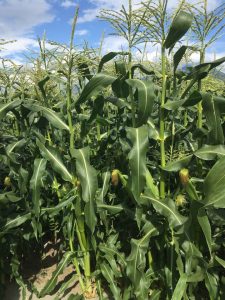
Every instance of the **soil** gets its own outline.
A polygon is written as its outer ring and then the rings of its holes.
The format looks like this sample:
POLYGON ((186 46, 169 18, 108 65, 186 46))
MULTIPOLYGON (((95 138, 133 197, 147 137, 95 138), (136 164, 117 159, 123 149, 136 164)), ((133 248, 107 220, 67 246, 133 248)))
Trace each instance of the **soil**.
MULTIPOLYGON (((58 299, 67 300, 71 294, 81 294, 81 291, 78 280, 76 279, 75 272, 73 265, 70 265, 64 269, 63 273, 59 275, 56 286, 54 290, 51 295, 47 295, 42 298, 38 298, 34 293, 32 293, 30 288, 27 288, 32 284, 38 290, 36 291, 41 291, 49 280, 51 279, 53 273, 57 266, 58 259, 57 258, 57 251, 53 248, 51 243, 46 244, 46 253, 42 259, 41 264, 41 268, 38 266, 40 265, 37 257, 33 257, 32 261, 28 261, 23 264, 22 271, 22 275, 25 282, 27 286, 26 293, 26 300, 34 300, 38 299, 49 300, 53 300, 58 299), (59 294, 59 290, 63 283, 67 282, 73 277, 74 279, 64 292, 60 293, 59 294)), ((22 293, 21 289, 16 282, 9 282, 7 286, 5 296, 3 300, 22 300, 22 293)), ((90 300, 99 300, 96 294, 86 299, 90 300)))

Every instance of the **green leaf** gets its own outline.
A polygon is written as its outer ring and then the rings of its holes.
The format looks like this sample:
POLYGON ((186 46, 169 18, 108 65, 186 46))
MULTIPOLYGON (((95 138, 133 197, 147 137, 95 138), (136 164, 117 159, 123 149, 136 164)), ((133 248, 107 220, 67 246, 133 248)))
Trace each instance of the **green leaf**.
POLYGON ((102 275, 103 275, 109 284, 110 288, 111 291, 115 300, 121 300, 121 296, 120 289, 118 288, 114 279, 114 274, 108 263, 103 262, 103 263, 100 264, 100 267, 102 275))
POLYGON ((48 160, 51 164, 51 165, 55 172, 56 172, 66 181, 72 182, 73 181, 73 177, 72 176, 67 169, 63 163, 61 158, 58 152, 55 148, 48 146, 48 147, 43 144, 37 139, 36 141, 37 145, 38 146, 43 157, 48 160))
POLYGON ((125 261, 124 255, 117 250, 113 245, 110 245, 110 247, 105 244, 100 244, 99 246, 99 250, 108 255, 113 257, 116 256, 118 261, 119 261, 121 265, 123 265, 124 268, 127 264, 126 259, 125 261))
POLYGON ((175 202, 170 199, 164 200, 163 201, 159 199, 147 195, 145 194, 149 192, 147 190, 144 195, 141 196, 142 201, 147 204, 152 204, 156 211, 158 212, 167 218, 170 225, 172 228, 183 225, 187 220, 187 218, 181 215, 177 210, 175 206, 175 202))
POLYGON ((184 45, 180 47, 174 55, 173 57, 174 67, 174 72, 175 72, 184 55, 185 54, 187 49, 195 50, 195 48, 194 47, 186 46, 184 46, 184 45))
POLYGON ((183 105, 185 101, 184 99, 182 100, 168 100, 163 106, 164 109, 169 110, 175 110, 183 106, 183 105))
POLYGON ((180 300, 182 299, 187 287, 187 276, 186 274, 182 274, 178 281, 175 289, 173 293, 172 298, 171 300, 180 300))
POLYGON ((42 79, 42 80, 38 82, 38 85, 44 99, 46 99, 46 94, 45 89, 44 87, 46 83, 51 79, 49 78, 51 77, 47 76, 46 77, 42 79))
POLYGON ((164 45, 166 49, 171 48, 183 37, 190 28, 192 23, 193 17, 191 14, 184 11, 180 11, 175 17, 171 25, 167 36, 165 41, 164 45))
POLYGON ((94 200, 97 188, 98 188, 97 173, 97 171, 90 165, 90 161, 89 156, 90 148, 88 147, 84 147, 86 148, 78 149, 72 149, 71 152, 72 157, 76 158, 76 169, 78 177, 81 183, 82 189, 82 197, 85 202, 88 202, 94 200))
POLYGON ((136 79, 127 79, 126 81, 129 86, 138 90, 138 116, 137 125, 140 126, 146 123, 151 114, 153 106, 154 100, 155 102, 156 96, 154 90, 154 85, 152 81, 147 81, 136 79))
POLYGON ((218 105, 220 113, 225 113, 225 98, 223 97, 214 95, 213 100, 214 98, 214 102, 218 105))
MULTIPOLYGON (((115 95, 119 98, 127 98, 129 95, 129 87, 127 83, 125 81, 128 77, 129 75, 127 71, 126 64, 124 61, 116 61, 115 64, 116 73, 118 77, 117 78, 112 84, 112 89, 115 95)), ((121 107, 121 104, 120 105, 121 107)))
POLYGON ((111 205, 101 204, 97 204, 97 209, 98 207, 99 212, 106 210, 108 212, 112 215, 115 215, 123 211, 124 211, 124 207, 120 204, 116 205, 111 205))
POLYGON ((114 58, 118 55, 128 55, 128 52, 110 52, 108 53, 102 57, 101 61, 100 61, 98 69, 98 73, 102 71, 103 65, 108 62, 114 58))
POLYGON ((192 69, 191 73, 187 75, 186 79, 189 80, 189 79, 193 79, 196 81, 200 79, 201 79, 205 78, 212 69, 217 67, 221 64, 225 62, 225 57, 223 57, 221 58, 216 60, 212 62, 200 64, 196 66, 192 69))
MULTIPOLYGON (((96 199, 97 199, 97 209, 99 204, 101 204, 100 205, 105 203, 104 199, 108 191, 109 187, 109 183, 111 175, 109 171, 102 173, 102 178, 103 184, 101 189, 99 189, 96 199)), ((99 214, 101 219, 104 223, 105 227, 107 227, 108 220, 107 219, 107 211, 103 210, 105 209, 100 210, 98 209, 99 210, 99 214)))
POLYGON ((129 165, 131 172, 131 190, 134 197, 137 202, 139 202, 139 199, 140 195, 143 191, 145 185, 146 179, 146 155, 148 144, 148 131, 146 126, 141 126, 143 127, 135 128, 127 128, 127 136, 129 140, 130 140, 132 144, 132 148, 128 156, 129 160, 129 165))
POLYGON ((78 106, 83 103, 89 99, 93 96, 97 95, 102 89, 107 87, 113 83, 116 79, 116 78, 106 74, 102 73, 98 73, 98 74, 91 78, 91 79, 85 86, 78 99, 76 103, 76 106, 78 106))
POLYGON ((215 256, 215 260, 224 268, 225 268, 225 261, 217 256, 215 256))
POLYGON ((189 165, 191 160, 193 156, 194 155, 191 155, 187 156, 175 161, 173 161, 169 163, 164 167, 162 168, 164 171, 171 172, 176 172, 189 165))
MULTIPOLYGON (((64 292, 66 295, 71 286, 73 286, 74 282, 76 282, 78 275, 76 274, 72 276, 70 277, 72 278, 66 279, 68 280, 62 282, 61 284, 60 282, 60 287, 57 291, 57 297, 53 299, 55 300, 61 300, 63 298, 64 292)), ((79 297, 77 298, 74 296, 74 299, 78 300, 78 299, 83 300, 84 298, 80 295, 79 294, 80 298, 79 297)), ((68 297, 67 300, 69 299, 68 297)), ((72 297, 71 300, 73 299, 72 297)))
POLYGON ((71 260, 71 258, 73 254, 72 252, 66 252, 63 256, 62 260, 60 262, 57 267, 55 271, 53 272, 52 277, 47 283, 41 291, 39 295, 39 297, 43 297, 46 295, 51 293, 54 289, 56 287, 57 281, 58 276, 63 272, 64 268, 68 265, 71 260))
POLYGON ((180 108, 181 107, 188 107, 193 106, 200 102, 202 99, 202 94, 197 91, 194 91, 187 99, 177 100, 169 100, 163 105, 163 109, 164 108, 168 110, 176 110, 180 108))
POLYGON ((214 300, 212 299, 218 299, 218 282, 219 284, 218 279, 218 277, 214 274, 212 274, 208 271, 207 270, 205 277, 205 284, 209 294, 210 298, 210 299, 214 300))
POLYGON ((204 146, 195 152, 194 151, 194 155, 201 159, 206 160, 212 160, 216 159, 217 156, 225 156, 225 146, 221 145, 204 145, 204 146))
POLYGON ((23 102, 20 100, 14 100, 14 101, 6 103, 7 104, 1 104, 0 107, 0 120, 4 118, 8 112, 17 107, 21 105, 20 104, 23 102))
POLYGON ((93 106, 92 110, 91 115, 88 121, 90 123, 96 120, 97 121, 98 116, 103 114, 103 110, 105 102, 105 98, 104 97, 100 95, 100 96, 96 98, 93 104, 93 106))
POLYGON ((100 203, 104 203, 104 198, 106 195, 109 187, 109 183, 111 175, 109 171, 102 173, 102 178, 103 184, 101 189, 98 195, 99 204, 100 203))
POLYGON ((80 73, 85 80, 85 77, 89 80, 93 77, 90 72, 88 64, 84 63, 86 62, 80 61, 82 62, 78 61, 77 62, 78 69, 79 71, 79 75, 80 73))
POLYGON ((70 294, 67 300, 85 300, 84 296, 83 295, 75 294, 77 295, 71 294, 70 294))
POLYGON ((42 158, 42 159, 37 158, 36 160, 35 158, 34 165, 33 174, 30 183, 30 188, 32 192, 32 200, 34 207, 34 212, 36 217, 39 218, 41 206, 40 199, 40 193, 42 185, 42 178, 44 174, 46 167, 46 160, 42 158))
POLYGON ((160 140, 159 130, 156 127, 152 120, 149 118, 147 122, 148 127, 149 129, 149 133, 148 133, 150 140, 151 138, 157 141, 160 140))
POLYGON ((220 114, 218 106, 218 104, 214 102, 213 97, 212 95, 208 94, 204 94, 203 97, 203 101, 202 103, 203 107, 203 111, 206 117, 207 125, 208 126, 210 130, 209 135, 209 142, 213 144, 224 144, 224 137, 223 130, 221 125, 220 114))
POLYGON ((152 176, 148 169, 146 169, 146 186, 152 194, 154 197, 158 198, 159 196, 159 190, 156 184, 155 184, 152 176))
POLYGON ((203 207, 199 209, 197 219, 198 217, 198 221, 201 227, 205 237, 209 250, 210 254, 211 254, 212 239, 211 234, 211 226, 208 217, 206 213, 206 211, 204 207, 203 207))
POLYGON ((95 212, 95 204, 93 200, 91 200, 85 204, 84 212, 85 216, 85 221, 91 232, 93 235, 97 222, 97 218, 95 212))
POLYGON ((148 251, 150 238, 158 233, 157 229, 149 222, 148 227, 148 229, 145 234, 142 238, 138 240, 136 239, 131 239, 131 252, 127 259, 127 275, 131 281, 134 286, 135 290, 139 289, 141 280, 145 274, 146 262, 146 255, 147 251, 148 251))
POLYGON ((0 205, 7 204, 9 202, 17 202, 21 200, 22 198, 17 196, 14 192, 10 191, 11 192, 6 192, 2 194, 0 194, 0 205))
POLYGON ((41 111, 43 116, 52 124, 55 128, 62 129, 69 131, 70 130, 68 125, 64 122, 56 112, 48 108, 38 105, 34 103, 29 104, 25 103, 27 104, 23 104, 23 106, 30 110, 34 112, 39 112, 41 111))
POLYGON ((225 172, 224 174, 225 166, 225 157, 223 157, 212 167, 204 181, 204 190, 205 196, 202 201, 202 203, 206 205, 204 206, 209 206, 211 205, 216 208, 225 208, 225 172))
MULTIPOLYGON (((156 72, 154 70, 146 68, 145 66, 139 63, 137 64, 132 65, 131 70, 132 78, 133 78, 135 70, 138 68, 141 72, 147 75, 156 75, 156 72)), ((159 78, 161 78, 160 73, 157 74, 159 78)))
POLYGON ((85 147, 87 148, 77 149, 72 149, 71 152, 72 157, 76 158, 76 169, 77 175, 81 183, 82 191, 82 197, 85 202, 86 202, 85 209, 85 220, 91 231, 93 232, 95 228, 97 221, 96 215, 95 214, 94 201, 96 193, 98 186, 97 176, 97 172, 90 164, 89 154, 90 150, 89 147, 85 147))
POLYGON ((183 104, 183 107, 188 107, 193 106, 199 103, 202 99, 202 94, 198 91, 193 91, 187 99, 186 98, 183 104))
POLYGON ((46 207, 41 209, 41 214, 46 213, 50 215, 52 217, 58 214, 60 210, 61 211, 64 208, 69 206, 73 202, 76 197, 74 196, 72 196, 68 199, 64 201, 62 199, 59 204, 55 206, 51 207, 46 207))
POLYGON ((31 213, 25 213, 23 214, 19 214, 15 216, 10 216, 10 218, 8 218, 6 223, 0 228, 0 232, 6 231, 8 230, 19 226, 26 222, 31 217, 31 213))
POLYGON ((8 145, 6 148, 6 153, 8 157, 11 157, 11 153, 12 154, 14 150, 22 148, 25 144, 26 146, 26 140, 24 139, 22 139, 18 141, 8 145))

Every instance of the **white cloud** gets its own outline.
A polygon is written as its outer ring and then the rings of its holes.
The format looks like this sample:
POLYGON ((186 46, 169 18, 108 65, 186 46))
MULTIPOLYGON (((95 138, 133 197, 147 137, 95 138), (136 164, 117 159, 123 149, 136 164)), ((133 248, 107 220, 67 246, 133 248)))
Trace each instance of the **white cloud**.
POLYGON ((78 19, 78 23, 83 23, 90 22, 95 20, 97 15, 98 15, 100 10, 99 8, 94 8, 96 9, 85 9, 83 12, 82 16, 79 16, 78 19))
POLYGON ((14 59, 15 61, 20 62, 24 61, 24 57, 20 55, 25 52, 28 48, 34 50, 38 48, 38 42, 33 38, 34 32, 35 27, 45 23, 51 23, 54 19, 54 15, 52 12, 52 6, 48 0, 0 0, 0 37, 6 40, 16 40, 16 42, 7 44, 2 47, 2 51, 0 52, 0 56, 5 58, 9 57, 14 59))
MULTIPOLYGON (((223 57, 225 56, 225 52, 218 52, 216 53, 209 50, 207 50, 205 57, 205 62, 210 62, 223 57)), ((200 60, 200 56, 199 53, 195 52, 193 53, 192 53, 191 57, 190 57, 193 63, 197 63, 198 64, 200 60)))
POLYGON ((63 2, 62 0, 61 6, 65 8, 69 8, 74 7, 78 4, 77 3, 71 0, 64 0, 63 2))
POLYGON ((0 0, 0 29, 1 37, 6 39, 13 38, 26 35, 32 33, 34 27, 44 23, 48 23, 54 20, 54 16, 51 11, 52 6, 48 2, 47 0, 0 0))
MULTIPOLYGON (((95 20, 101 9, 107 9, 116 10, 120 10, 123 4, 126 8, 128 5, 128 1, 126 0, 88 0, 89 4, 93 6, 93 8, 91 8, 83 10, 83 14, 78 18, 78 23, 81 23, 90 22, 94 20, 95 20)), ((141 1, 139 0, 133 0, 132 3, 134 8, 138 7, 137 6, 141 1)))
POLYGON ((80 29, 82 30, 76 30, 75 34, 79 36, 83 36, 87 34, 88 34, 88 30, 84 29, 80 29))
MULTIPOLYGON (((128 5, 128 0, 88 0, 89 5, 93 7, 92 8, 84 9, 82 13, 79 17, 78 19, 78 23, 82 23, 94 21, 95 20, 97 15, 99 15, 100 10, 103 9, 120 10, 123 4, 127 9, 128 5)), ((223 2, 221 1, 223 0, 216 0, 212 1, 208 1, 208 9, 210 10, 214 9, 223 2)), ((169 0, 168 3, 168 9, 177 8, 178 4, 181 1, 177 0, 169 0)), ((138 7, 140 5, 141 1, 142 0, 133 0, 132 3, 134 9, 138 7)), ((187 0, 187 3, 197 4, 199 5, 200 1, 196 0, 187 0)))
POLYGON ((116 51, 114 52, 125 50, 127 49, 127 42, 123 37, 115 36, 107 36, 104 40, 103 46, 102 50, 104 54, 105 53, 112 51, 116 51))
POLYGON ((20 53, 25 51, 28 49, 33 49, 38 47, 38 43, 35 39, 23 37, 19 38, 15 41, 16 42, 9 43, 3 46, 2 48, 3 48, 1 52, 0 51, 0 56, 3 57, 16 56, 20 53))

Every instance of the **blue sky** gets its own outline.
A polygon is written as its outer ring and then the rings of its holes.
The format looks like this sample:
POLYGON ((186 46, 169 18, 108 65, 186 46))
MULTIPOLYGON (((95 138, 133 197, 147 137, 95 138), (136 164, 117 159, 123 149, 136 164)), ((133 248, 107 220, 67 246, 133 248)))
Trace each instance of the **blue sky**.
MULTIPOLYGON (((125 46, 125 41, 117 37, 108 35, 113 31, 107 23, 96 18, 101 8, 119 10, 122 4, 127 6, 129 0, 0 0, 0 39, 3 38, 7 40, 17 40, 17 42, 8 45, 3 48, 5 48, 0 54, 1 57, 9 57, 19 62, 23 61, 22 54, 28 49, 37 49, 37 36, 41 37, 46 30, 47 39, 64 43, 68 43, 69 41, 71 26, 71 20, 74 14, 75 9, 79 4, 79 16, 76 31, 75 43, 80 46, 86 41, 93 47, 98 47, 103 31, 105 32, 104 51, 119 51, 121 46, 125 46)), ((213 46, 209 59, 216 50, 219 57, 225 55, 224 46, 221 41, 213 46)), ((222 3, 225 0, 208 0, 210 10, 211 9, 222 3)), ((149 58, 151 59, 155 54, 155 50, 149 45, 149 58)), ((176 6, 178 0, 169 0, 169 7, 176 6)), ((142 0, 133 0, 134 6, 142 0)), ((187 0, 191 2, 198 0, 187 0)))

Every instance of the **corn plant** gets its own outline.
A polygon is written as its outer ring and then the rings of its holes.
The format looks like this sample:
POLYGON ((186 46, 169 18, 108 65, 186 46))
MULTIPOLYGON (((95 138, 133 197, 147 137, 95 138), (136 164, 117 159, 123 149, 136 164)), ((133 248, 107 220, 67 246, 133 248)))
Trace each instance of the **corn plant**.
POLYGON ((55 49, 47 50, 46 45, 46 36, 39 40, 40 53, 31 59, 34 68, 26 69, 4 63, 0 75, 0 117, 2 125, 0 131, 0 243, 4 251, 0 255, 1 284, 6 280, 4 271, 7 267, 23 290, 23 298, 26 299, 26 289, 30 288, 39 298, 54 293, 58 277, 67 265, 73 264, 75 272, 61 287, 57 297, 61 297, 71 282, 79 282, 82 295, 70 295, 76 299, 88 299, 98 294, 99 299, 177 299, 224 299, 224 281, 224 186, 225 149, 224 144, 224 102, 223 93, 204 92, 200 83, 211 71, 225 62, 225 58, 199 64, 190 68, 180 68, 188 49, 195 51, 196 45, 182 45, 182 41, 191 30, 196 34, 197 21, 190 6, 182 1, 175 12, 168 11, 168 0, 146 1, 136 10, 132 10, 132 0, 120 12, 103 11, 101 17, 112 24, 117 33, 127 39, 129 51, 111 52, 100 57, 101 49, 89 49, 87 43, 81 52, 74 45, 78 9, 76 9, 69 46, 51 42, 55 49), (52 276, 41 291, 24 280, 21 270, 23 265, 22 259, 32 247, 39 247, 39 257, 43 254, 44 242, 50 239, 53 245, 60 241, 61 247, 58 251, 58 265, 52 276), (154 69, 144 59, 141 64, 134 60, 133 49, 152 42, 158 44, 161 50, 160 60, 154 69), (199 102, 202 106, 202 125, 199 127, 199 102))

